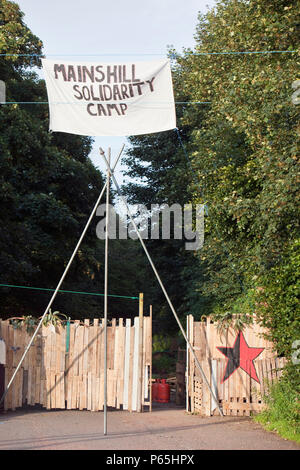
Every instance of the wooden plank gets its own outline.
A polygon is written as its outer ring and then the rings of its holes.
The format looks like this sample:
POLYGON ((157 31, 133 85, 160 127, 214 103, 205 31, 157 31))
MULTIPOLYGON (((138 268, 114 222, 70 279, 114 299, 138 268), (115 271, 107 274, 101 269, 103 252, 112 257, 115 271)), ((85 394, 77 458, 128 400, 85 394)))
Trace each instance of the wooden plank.
POLYGON ((26 392, 27 400, 27 405, 32 405, 33 403, 31 401, 31 397, 32 379, 33 369, 34 368, 30 367, 28 369, 28 373, 27 390, 27 394, 26 392))
POLYGON ((65 329, 62 324, 58 324, 55 329, 56 343, 56 348, 55 355, 56 353, 55 376, 55 402, 56 408, 61 409, 65 409, 65 403, 64 380, 65 358, 66 337, 65 333, 65 329))
POLYGON ((60 373, 56 373, 58 372, 56 370, 55 377, 55 401, 57 410, 59 408, 60 408, 61 403, 60 390, 61 392, 60 383, 60 373))
POLYGON ((80 377, 80 381, 82 381, 83 371, 83 364, 84 344, 84 334, 85 326, 83 325, 79 325, 78 330, 78 336, 77 338, 78 342, 77 346, 78 362, 78 376, 80 377))
MULTIPOLYGON (((189 392, 189 384, 190 380, 189 373, 189 349, 187 343, 186 345, 186 367, 185 376, 186 396, 186 412, 189 412, 189 401, 190 403, 189 397, 190 393, 189 392)), ((189 341, 189 317, 187 314, 186 321, 186 335, 189 341)))
POLYGON ((152 412, 152 305, 150 305, 149 312, 150 316, 149 323, 149 333, 148 337, 149 345, 149 358, 150 370, 149 372, 150 376, 149 380, 150 400, 150 407, 149 411, 152 412))
POLYGON ((225 411, 225 413, 223 414, 230 415, 232 411, 236 412, 238 410, 245 411, 244 415, 249 416, 251 411, 253 411, 258 412, 263 410, 264 409, 264 405, 263 404, 253 403, 245 403, 233 402, 227 403, 226 401, 223 406, 223 411, 225 411))
POLYGON ((114 368, 114 356, 115 344, 116 324, 116 320, 114 317, 111 322, 111 327, 108 328, 108 339, 107 344, 108 342, 107 362, 107 368, 113 370, 114 368))
POLYGON ((144 390, 143 397, 143 405, 145 404, 149 405, 148 404, 145 400, 149 398, 148 394, 149 392, 148 388, 149 378, 149 367, 146 363, 144 366, 144 372, 143 389, 144 390))
POLYGON ((124 360, 125 338, 125 329, 123 325, 123 318, 119 318, 118 337, 118 359, 117 378, 116 387, 117 385, 116 394, 116 404, 118 410, 120 407, 123 403, 124 376, 124 360))
POLYGON ((12 326, 12 325, 9 324, 8 327, 8 341, 7 345, 8 345, 6 357, 6 362, 7 366, 11 369, 13 366, 13 352, 12 345, 13 347, 14 330, 12 326))
MULTIPOLYGON (((119 333, 120 331, 119 326, 116 326, 115 331, 115 338, 113 356, 114 354, 114 365, 113 369, 115 373, 116 380, 118 381, 119 367, 119 333)), ((117 401, 117 392, 116 390, 116 395, 113 400, 113 401, 118 408, 117 401)))
POLYGON ((78 376, 74 375, 72 377, 71 387, 72 385, 71 407, 71 409, 76 409, 77 405, 77 392, 78 380, 78 376))
POLYGON ((103 410, 104 406, 104 376, 105 375, 101 374, 100 379, 100 386, 99 401, 98 408, 99 410, 103 410))
POLYGON ((75 320, 74 325, 75 329, 74 344, 73 363, 73 375, 77 377, 79 376, 79 364, 80 344, 80 320, 75 320))
POLYGON ((123 409, 128 411, 129 381, 130 358, 130 343, 131 323, 131 319, 126 319, 125 345, 124 358, 124 376, 123 397, 123 409))
POLYGON ((51 324, 48 328, 51 342, 50 357, 50 395, 51 409, 55 409, 56 407, 56 386, 55 382, 56 364, 56 333, 54 328, 51 324))
POLYGON ((206 357, 206 343, 207 345, 205 330, 206 328, 204 323, 202 322, 194 322, 194 344, 197 349, 196 355, 200 362, 202 360, 206 357))
POLYGON ((84 338, 85 326, 80 324, 78 328, 77 345, 78 368, 78 373, 77 394, 78 392, 77 401, 77 405, 76 407, 81 410, 83 409, 83 402, 82 404, 84 392, 83 385, 84 387, 83 376, 83 367, 84 345, 84 338))
MULTIPOLYGON (((18 379, 17 375, 16 375, 14 380, 11 386, 12 391, 11 396, 12 403, 11 401, 11 407, 12 411, 15 411, 16 409, 17 387, 18 389, 18 379)), ((15 373, 16 367, 12 367, 12 375, 15 373)))
POLYGON ((68 399, 67 406, 68 409, 76 409, 77 393, 77 386, 76 379, 78 371, 77 352, 77 333, 79 322, 80 321, 76 321, 70 325, 70 333, 69 356, 68 381, 68 390, 67 395, 68 399))
POLYGON ((143 304, 144 302, 143 297, 143 293, 140 293, 139 296, 139 347, 138 352, 139 356, 138 371, 138 377, 137 400, 137 411, 139 412, 143 411, 143 377, 144 373, 143 362, 143 329, 144 325, 143 316, 143 304))
POLYGON ((99 411, 100 393, 100 385, 101 387, 100 381, 100 377, 97 377, 96 375, 95 379, 96 385, 95 402, 95 411, 99 411))
POLYGON ((35 393, 34 402, 35 404, 39 404, 40 402, 40 398, 41 380, 41 368, 42 367, 38 366, 36 368, 36 372, 35 389, 35 393))
POLYGON ((66 346, 67 334, 66 323, 65 325, 61 325, 61 334, 60 355, 60 405, 61 409, 65 409, 66 407, 66 383, 65 379, 66 367, 66 346))
POLYGON ((143 317, 143 336, 142 363, 142 397, 141 395, 142 403, 142 410, 143 410, 146 400, 148 397, 148 369, 146 359, 147 336, 148 319, 147 317, 143 317))
POLYGON ((133 411, 132 408, 133 384, 133 372, 134 366, 133 368, 134 360, 134 354, 135 334, 135 326, 131 326, 130 339, 130 346, 129 367, 129 373, 128 394, 128 409, 130 412, 133 411))
POLYGON ((90 371, 88 371, 88 378, 87 376, 88 382, 88 386, 87 393, 88 391, 87 398, 87 408, 88 410, 92 410, 92 372, 90 371))
POLYGON ((45 358, 46 356, 45 364, 46 380, 46 398, 45 400, 47 409, 51 409, 51 371, 50 367, 51 363, 51 336, 50 331, 48 327, 44 327, 45 339, 45 358))
POLYGON ((79 320, 75 320, 75 342, 74 346, 75 350, 74 356, 74 384, 72 388, 72 394, 74 393, 77 395, 74 397, 72 397, 73 409, 79 409, 79 404, 80 398, 79 400, 80 381, 81 377, 80 372, 82 372, 82 360, 81 362, 82 354, 82 346, 83 334, 82 327, 79 320))
POLYGON ((132 391, 132 400, 131 407, 132 411, 137 411, 138 401, 138 391, 139 369, 139 317, 135 317, 134 320, 134 343, 133 364, 133 368, 132 391))
POLYGON ((263 380, 262 367, 262 360, 258 360, 257 359, 256 364, 257 375, 260 383, 258 385, 259 393, 261 397, 263 396, 264 392, 263 380))
POLYGON ((73 371, 74 353, 75 331, 75 325, 72 323, 70 323, 69 336, 69 352, 68 352, 66 364, 67 364, 66 373, 65 380, 66 378, 66 393, 67 405, 67 409, 71 409, 72 405, 72 393, 73 385, 72 387, 73 375, 73 371))
POLYGON ((144 317, 144 346, 143 344, 144 352, 144 359, 143 357, 144 364, 144 368, 145 374, 143 382, 144 392, 144 400, 143 404, 149 406, 149 411, 151 411, 151 392, 152 384, 151 379, 152 375, 151 364, 151 348, 152 344, 151 337, 151 317, 144 317))
POLYGON ((93 356, 95 351, 94 344, 94 328, 92 324, 89 326, 88 341, 88 370, 87 377, 88 375, 87 403, 87 409, 91 411, 92 411, 92 406, 93 384, 93 356))
POLYGON ((43 343, 42 332, 42 328, 40 328, 39 332, 36 337, 36 369, 37 367, 36 378, 35 399, 35 403, 40 405, 41 401, 41 385, 42 363, 42 347, 43 343))
MULTIPOLYGON (((9 324, 9 336, 8 363, 13 375, 15 368, 15 354, 14 349, 15 331, 11 324, 10 326, 9 324)), ((11 385, 10 409, 15 410, 15 397, 16 385, 15 380, 11 385)))
POLYGON ((92 373, 92 411, 97 411, 98 404, 97 399, 97 382, 96 378, 97 378, 96 374, 97 368, 97 336, 99 323, 99 319, 95 318, 93 322, 93 334, 92 355, 91 369, 92 373))
MULTIPOLYGON (((4 369, 5 380, 4 385, 5 388, 3 389, 6 389, 8 383, 7 376, 8 370, 7 365, 8 345, 8 320, 4 321, 2 319, 1 324, 1 336, 5 343, 5 351, 6 361, 6 365, 3 365, 4 369)), ((3 406, 4 410, 7 410, 8 409, 7 404, 8 403, 7 396, 6 396, 4 400, 3 406)))
POLYGON ((103 340, 102 332, 102 328, 101 323, 99 323, 97 329, 97 334, 96 338, 97 344, 97 349, 96 368, 96 374, 97 378, 100 378, 101 364, 102 345, 102 338, 103 340))
MULTIPOLYGON (((195 362, 193 357, 191 353, 190 354, 190 358, 191 362, 190 367, 190 376, 191 378, 190 383, 191 387, 190 391, 191 401, 191 410, 192 414, 195 410, 194 403, 194 376, 196 375, 195 366, 195 362)), ((190 322, 189 323, 189 328, 190 338, 189 342, 190 342, 192 348, 194 348, 195 343, 194 342, 194 320, 192 315, 190 315, 189 318, 190 322)))
MULTIPOLYGON (((17 404, 18 400, 19 386, 19 373, 17 373, 14 380, 15 385, 13 388, 13 404, 12 409, 15 411, 18 405, 17 404)), ((16 369, 16 367, 13 367, 13 373, 15 373, 16 369)))
POLYGON ((55 370, 51 369, 50 376, 50 403, 51 409, 56 409, 56 397, 55 390, 56 386, 55 377, 55 370))
POLYGON ((81 375, 79 376, 78 393, 79 394, 78 401, 78 408, 81 412, 84 408, 83 404, 84 398, 84 387, 83 376, 81 375))
MULTIPOLYGON (((242 375, 241 372, 243 372, 240 368, 236 370, 239 372, 237 376, 236 383, 236 399, 239 403, 243 403, 243 392, 245 381, 245 375, 248 375, 246 374, 242 375)), ((240 416, 242 412, 242 408, 240 411, 238 409, 238 416, 240 416)))
POLYGON ((118 395, 119 397, 119 404, 123 406, 123 401, 124 381, 124 373, 125 353, 125 327, 122 322, 120 333, 120 368, 121 366, 119 377, 120 383, 118 395))
POLYGON ((206 358, 210 358, 212 357, 211 350, 211 324, 210 319, 208 316, 206 319, 206 358))
POLYGON ((38 341, 38 336, 36 336, 31 347, 32 351, 31 360, 31 365, 33 372, 32 371, 31 401, 32 405, 36 404, 35 403, 36 388, 37 378, 37 373, 38 353, 37 347, 38 341))
POLYGON ((41 358, 40 365, 41 369, 40 376, 41 380, 40 391, 40 404, 46 407, 46 365, 45 367, 46 361, 46 337, 45 328, 43 324, 41 327, 41 341, 40 345, 41 349, 41 358))
MULTIPOLYGON (((22 328, 22 332, 24 336, 23 340, 24 350, 25 352, 25 350, 28 345, 30 340, 30 336, 28 334, 26 330, 26 328, 23 324, 22 328)), ((23 369, 27 371, 28 369, 30 356, 29 351, 28 352, 25 357, 22 365, 23 369)), ((26 393, 26 400, 27 398, 27 391, 26 393)))
POLYGON ((271 370, 270 361, 271 360, 267 359, 265 361, 265 374, 266 378, 267 388, 269 388, 271 384, 271 370))
MULTIPOLYGON (((218 390, 217 383, 218 385, 217 368, 217 360, 213 359, 211 361, 211 387, 214 394, 217 399, 218 399, 218 390)), ((213 414, 214 410, 217 408, 218 404, 212 397, 211 402, 211 414, 213 414)))
POLYGON ((59 377, 61 357, 61 331, 59 326, 57 325, 55 328, 55 348, 53 352, 53 353, 55 357, 55 367, 54 371, 55 379, 55 391, 54 389, 55 397, 55 404, 56 408, 60 408, 61 399, 60 394, 60 384, 59 377))
POLYGON ((107 406, 114 407, 115 407, 115 371, 112 369, 108 369, 107 372, 107 406))
MULTIPOLYGON (((210 416, 211 412, 211 396, 210 391, 206 384, 206 383, 203 382, 202 391, 202 406, 203 414, 206 416, 210 416)), ((210 386, 211 386, 211 377, 210 364, 208 359, 202 361, 201 365, 204 373, 210 386)))
POLYGON ((88 391, 88 353, 89 345, 88 347, 89 341, 89 319, 85 319, 84 321, 83 342, 83 352, 82 373, 82 395, 81 399, 82 407, 84 409, 88 408, 87 407, 88 396, 87 398, 88 391))
MULTIPOLYGON (((229 385, 230 395, 230 402, 232 406, 232 403, 236 403, 236 397, 237 379, 238 375, 237 371, 239 371, 240 370, 238 368, 228 379, 230 383, 229 385)), ((237 410, 234 406, 233 409, 231 406, 231 415, 236 416, 237 416, 237 410)))
MULTIPOLYGON (((227 404, 228 403, 230 402, 229 393, 229 383, 227 378, 224 383, 224 400, 227 404)), ((223 365, 223 369, 222 376, 223 378, 225 373, 226 367, 226 360, 224 360, 222 361, 223 365)))
POLYGON ((19 387, 18 394, 17 406, 20 407, 22 407, 23 403, 22 404, 22 399, 23 381, 23 368, 21 367, 18 372, 20 385, 19 387))
POLYGON ((104 319, 101 320, 100 335, 100 339, 99 337, 100 342, 99 346, 100 350, 100 373, 99 371, 100 377, 100 383, 99 404, 99 410, 103 410, 104 406, 104 381, 105 355, 105 351, 104 330, 104 319))
MULTIPOLYGON (((245 374, 246 393, 246 403, 249 404, 251 403, 251 379, 249 375, 250 374, 245 374)), ((245 412, 244 414, 248 416, 251 413, 248 413, 248 408, 243 405, 243 409, 245 412)), ((248 371, 250 366, 250 361, 246 361, 246 366, 248 371)), ((244 403, 244 400, 243 401, 244 403)))
MULTIPOLYGON (((5 368, 5 389, 6 389, 10 379, 10 371, 8 367, 6 365, 5 368)), ((5 411, 9 410, 9 398, 11 391, 9 390, 6 395, 6 396, 4 400, 4 409, 5 411)), ((7 353, 6 356, 7 358, 7 353)))
POLYGON ((88 359, 89 339, 89 319, 85 319, 84 322, 84 329, 83 348, 83 375, 87 375, 88 369, 88 359))

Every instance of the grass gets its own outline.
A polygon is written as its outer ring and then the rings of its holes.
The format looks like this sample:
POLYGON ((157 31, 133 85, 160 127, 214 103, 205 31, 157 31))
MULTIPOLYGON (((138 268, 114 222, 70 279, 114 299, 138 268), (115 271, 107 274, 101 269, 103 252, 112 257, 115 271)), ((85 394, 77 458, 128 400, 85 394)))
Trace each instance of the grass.
POLYGON ((300 444, 300 407, 299 386, 295 385, 289 376, 290 375, 284 375, 281 380, 270 387, 268 395, 264 399, 268 407, 260 414, 254 417, 254 420, 262 425, 266 430, 276 432, 283 438, 294 441, 300 444))

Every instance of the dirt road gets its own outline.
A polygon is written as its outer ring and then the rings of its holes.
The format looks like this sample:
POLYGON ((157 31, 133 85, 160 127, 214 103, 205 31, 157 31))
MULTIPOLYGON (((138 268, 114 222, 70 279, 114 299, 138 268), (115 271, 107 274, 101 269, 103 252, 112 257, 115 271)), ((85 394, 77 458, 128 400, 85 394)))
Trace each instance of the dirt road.
POLYGON ((0 414, 0 450, 19 450, 23 449, 40 450, 102 450, 206 450, 236 450, 240 449, 249 450, 300 450, 297 444, 282 439, 276 435, 265 431, 249 418, 229 417, 222 418, 218 417, 205 418, 197 416, 187 415, 184 410, 173 406, 153 408, 153 413, 146 412, 141 414, 113 410, 108 412, 108 436, 103 435, 103 412, 75 411, 48 411, 41 409, 30 409, 0 414))

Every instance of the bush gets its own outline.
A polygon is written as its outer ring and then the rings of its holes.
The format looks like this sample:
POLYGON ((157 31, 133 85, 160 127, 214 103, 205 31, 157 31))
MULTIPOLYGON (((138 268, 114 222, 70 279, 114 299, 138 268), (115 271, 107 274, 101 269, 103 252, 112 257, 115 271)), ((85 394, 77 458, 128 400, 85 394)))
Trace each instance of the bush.
POLYGON ((274 384, 270 387, 268 395, 264 397, 267 407, 262 413, 255 417, 256 421, 263 425, 264 428, 269 431, 276 431, 281 437, 292 440, 300 443, 300 419, 299 380, 300 370, 299 365, 290 365, 286 368, 285 372, 280 381, 274 384))

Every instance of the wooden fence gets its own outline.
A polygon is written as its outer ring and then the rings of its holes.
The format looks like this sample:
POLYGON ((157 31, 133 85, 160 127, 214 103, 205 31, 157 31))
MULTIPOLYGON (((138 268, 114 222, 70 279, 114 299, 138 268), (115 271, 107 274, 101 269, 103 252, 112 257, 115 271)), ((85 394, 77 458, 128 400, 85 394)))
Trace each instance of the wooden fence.
MULTIPOLYGON (((79 321, 58 326, 42 326, 26 356, 4 401, 4 410, 13 410, 26 404, 31 405, 39 404, 48 409, 73 409, 97 411, 103 409, 104 401, 104 333, 103 320, 94 319, 91 325, 89 320, 79 321)), ((135 317, 132 325, 130 319, 113 319, 107 329, 107 406, 140 412, 146 404, 151 408, 151 393, 150 388, 152 369, 152 317, 135 317)), ((0 321, 0 336, 5 340, 6 348, 5 381, 6 386, 14 371, 33 333, 28 334, 25 327, 15 328, 8 320, 0 321)))
MULTIPOLYGON (((197 357, 224 414, 235 416, 249 416, 251 412, 259 412, 264 408, 263 398, 270 384, 279 378, 286 360, 282 358, 278 358, 274 352, 272 343, 263 338, 265 330, 255 323, 247 327, 240 333, 231 328, 226 329, 223 333, 219 332, 216 324, 208 317, 205 322, 194 322, 193 316, 189 315, 187 319, 187 332, 189 340, 195 351, 197 357)), ((217 406, 212 398, 208 388, 203 382, 201 374, 190 352, 189 351, 186 372, 187 411, 208 416, 214 415, 219 413, 217 406)))

